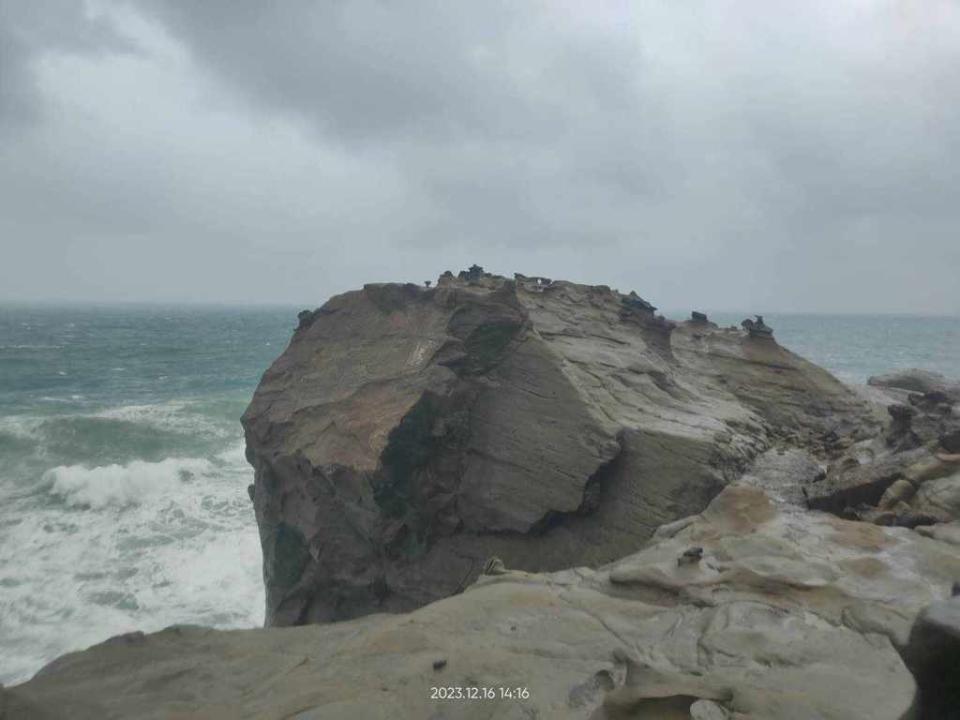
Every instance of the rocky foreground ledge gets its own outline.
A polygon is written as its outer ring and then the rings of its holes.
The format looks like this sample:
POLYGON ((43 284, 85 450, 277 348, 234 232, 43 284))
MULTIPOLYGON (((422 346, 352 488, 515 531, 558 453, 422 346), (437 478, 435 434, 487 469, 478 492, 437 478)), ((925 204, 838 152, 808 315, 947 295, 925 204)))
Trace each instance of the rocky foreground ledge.
POLYGON ((725 489, 704 512, 660 528, 645 549, 607 566, 536 575, 495 564, 464 592, 407 614, 381 614, 334 624, 228 632, 182 626, 151 635, 127 635, 55 661, 26 684, 7 690, 0 700, 2 718, 295 718, 306 720, 421 718, 668 719, 780 718, 854 720, 957 717, 956 683, 960 669, 960 597, 949 601, 951 583, 960 575, 960 547, 904 528, 879 526, 800 509, 752 486, 736 484, 725 489))

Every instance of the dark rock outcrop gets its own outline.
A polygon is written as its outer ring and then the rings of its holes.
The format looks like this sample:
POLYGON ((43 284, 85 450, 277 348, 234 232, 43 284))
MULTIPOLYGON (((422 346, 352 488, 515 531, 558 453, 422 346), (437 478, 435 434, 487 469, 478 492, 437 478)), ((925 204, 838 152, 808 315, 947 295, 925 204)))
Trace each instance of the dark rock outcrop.
POLYGON ((772 338, 773 334, 773 329, 765 323, 762 315, 756 315, 755 320, 747 318, 741 322, 741 326, 748 332, 751 337, 758 338, 772 338))
POLYGON ((949 599, 933 604, 920 613, 913 627, 904 656, 919 688, 919 720, 947 720, 960 717, 960 595, 949 599))
POLYGON ((769 337, 760 340, 740 331, 665 320, 635 294, 624 296, 608 288, 520 276, 510 281, 474 267, 457 278, 446 272, 435 286, 376 284, 334 298, 316 312, 304 314, 288 348, 267 371, 243 419, 249 459, 256 471, 254 502, 263 545, 268 624, 285 625, 342 619, 379 611, 405 611, 462 590, 494 554, 510 568, 533 571, 606 563, 640 546, 658 526, 697 511, 771 446, 800 447, 826 461, 856 441, 877 431, 873 413, 861 399, 827 373, 787 351, 769 337))

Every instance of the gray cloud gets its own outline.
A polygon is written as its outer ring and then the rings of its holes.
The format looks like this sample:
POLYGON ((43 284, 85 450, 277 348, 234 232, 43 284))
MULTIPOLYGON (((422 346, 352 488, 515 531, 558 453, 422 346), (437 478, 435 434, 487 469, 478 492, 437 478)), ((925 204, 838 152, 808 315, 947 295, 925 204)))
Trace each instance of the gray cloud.
POLYGON ((36 120, 39 101, 35 86, 36 81, 34 63, 39 55, 52 50, 75 53, 104 53, 133 52, 135 48, 114 31, 103 19, 84 13, 82 5, 70 0, 38 0, 27 2, 8 0, 0 4, 0 124, 22 123, 36 120))
POLYGON ((7 296, 321 302, 326 295, 372 280, 419 280, 475 260, 501 272, 521 271, 633 287, 666 307, 960 313, 960 209, 954 199, 960 195, 960 5, 952 1, 648 2, 638 4, 299 2, 135 0, 56 6, 9 1, 0 6, 0 233, 17 240, 0 275, 7 296))

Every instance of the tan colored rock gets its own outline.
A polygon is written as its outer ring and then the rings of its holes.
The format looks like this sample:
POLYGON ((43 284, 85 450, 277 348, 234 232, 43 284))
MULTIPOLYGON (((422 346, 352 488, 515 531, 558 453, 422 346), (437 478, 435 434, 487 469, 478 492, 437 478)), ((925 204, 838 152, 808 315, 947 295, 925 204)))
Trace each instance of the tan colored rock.
POLYGON ((889 452, 880 438, 852 446, 846 454, 831 464, 823 481, 803 486, 809 508, 842 514, 849 508, 856 508, 860 506, 877 506, 886 492, 897 480, 905 478, 914 479, 914 484, 918 483, 934 469, 942 465, 928 449, 923 447, 900 452, 889 452))
POLYGON ((955 545, 960 546, 960 522, 955 522, 932 525, 920 526, 914 529, 922 535, 939 541, 955 545))
POLYGON ((814 486, 826 477, 826 469, 809 451, 797 448, 786 449, 779 447, 768 450, 759 456, 747 472, 737 480, 737 485, 746 485, 761 488, 772 498, 802 507, 807 507, 808 494, 814 486))
POLYGON ((928 481, 921 485, 911 505, 911 509, 918 514, 923 514, 937 519, 941 522, 948 522, 960 517, 960 471, 950 476, 928 481))
POLYGON ((906 502, 912 499, 916 491, 915 485, 908 480, 903 478, 894 482, 884 493, 877 506, 881 510, 887 510, 892 509, 899 504, 906 502))
POLYGON ((699 699, 692 704, 689 709, 689 716, 690 720, 727 720, 729 715, 724 708, 711 700, 699 699))
POLYGON ((650 304, 603 287, 534 278, 507 280, 477 271, 427 289, 418 285, 373 285, 336 297, 316 312, 305 312, 289 346, 266 373, 244 417, 248 456, 256 471, 254 500, 264 554, 268 624, 284 625, 349 618, 377 611, 404 611, 459 591, 479 573, 485 559, 496 554, 508 567, 534 571, 604 563, 641 546, 658 526, 697 511, 774 443, 823 455, 877 429, 873 409, 832 376, 767 339, 696 324, 677 325, 655 315, 650 304))
POLYGON ((953 463, 944 460, 942 454, 937 454, 909 466, 903 472, 904 477, 912 482, 915 486, 919 486, 928 481, 943 477, 951 474, 956 471, 953 463))
POLYGON ((960 402, 960 383, 950 379, 939 373, 918 369, 910 369, 882 375, 870 377, 867 385, 883 388, 891 388, 919 394, 941 393, 948 396, 955 402, 960 402))
POLYGON ((916 615, 925 607, 949 596, 950 583, 960 575, 960 557, 955 548, 902 528, 885 528, 794 508, 753 487, 727 487, 706 510, 634 555, 597 570, 581 568, 546 575, 514 571, 483 577, 464 592, 405 615, 375 615, 347 622, 305 627, 222 632, 189 627, 123 637, 55 661, 28 683, 6 690, 7 720, 58 717, 69 707, 70 718, 287 718, 337 720, 404 718, 494 719, 529 718, 612 720, 623 718, 821 718, 827 720, 898 720, 912 715, 917 688, 901 657, 916 615), (455 695, 493 693, 493 700, 434 700, 435 687, 455 695), (704 548, 700 563, 677 566, 676 557, 691 545, 704 548))

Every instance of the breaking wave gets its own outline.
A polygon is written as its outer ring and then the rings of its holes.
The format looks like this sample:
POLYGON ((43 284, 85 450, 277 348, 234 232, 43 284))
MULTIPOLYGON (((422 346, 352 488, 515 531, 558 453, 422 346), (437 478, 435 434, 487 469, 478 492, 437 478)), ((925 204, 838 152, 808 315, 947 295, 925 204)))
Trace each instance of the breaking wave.
POLYGON ((263 591, 259 539, 246 488, 253 475, 243 456, 243 443, 237 440, 206 457, 172 457, 153 462, 140 460, 100 466, 61 465, 43 473, 43 493, 17 497, 18 517, 0 524, 0 641, 5 651, 0 662, 0 683, 24 681, 40 666, 59 655, 131 630, 155 631, 175 623, 193 623, 223 628, 257 626, 263 622, 263 591))
POLYGON ((46 471, 43 477, 44 481, 52 483, 51 492, 60 497, 70 506, 82 506, 96 509, 111 505, 123 506, 140 504, 147 498, 166 495, 177 490, 180 485, 190 482, 200 476, 209 475, 212 466, 208 460, 193 458, 169 458, 158 462, 133 461, 125 465, 114 464, 91 468, 80 466, 59 466, 46 471))

